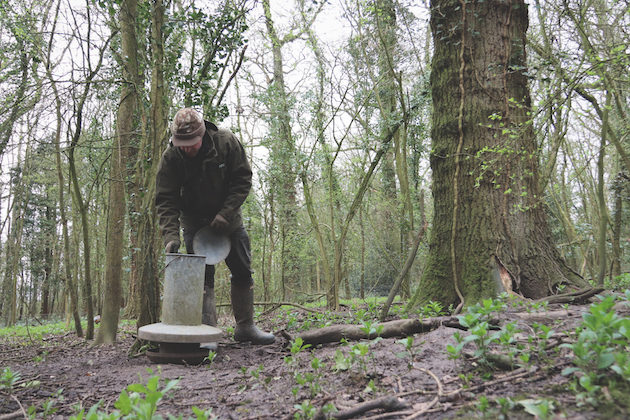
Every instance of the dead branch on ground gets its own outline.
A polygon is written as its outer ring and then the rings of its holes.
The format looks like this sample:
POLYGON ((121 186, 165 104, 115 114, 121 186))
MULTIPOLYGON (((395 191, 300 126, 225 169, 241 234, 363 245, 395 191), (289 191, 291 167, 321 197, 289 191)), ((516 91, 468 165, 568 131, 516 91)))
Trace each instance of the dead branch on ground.
POLYGON ((406 337, 418 333, 425 333, 443 326, 462 329, 466 329, 461 325, 456 317, 435 317, 437 318, 419 319, 402 319, 372 325, 375 329, 379 329, 382 325, 382 330, 378 335, 375 333, 369 335, 357 325, 334 325, 318 329, 303 332, 293 336, 284 330, 280 331, 287 341, 293 341, 298 337, 302 339, 304 344, 309 344, 313 346, 326 343, 338 343, 341 339, 345 339, 349 341, 355 341, 363 339, 373 339, 379 336, 384 338, 399 337, 406 337))
POLYGON ((402 401, 398 398, 392 395, 388 395, 383 397, 357 404, 351 408, 333 414, 331 418, 339 420, 350 419, 361 415, 369 411, 377 409, 382 409, 388 412, 393 412, 403 410, 407 408, 407 404, 402 401))

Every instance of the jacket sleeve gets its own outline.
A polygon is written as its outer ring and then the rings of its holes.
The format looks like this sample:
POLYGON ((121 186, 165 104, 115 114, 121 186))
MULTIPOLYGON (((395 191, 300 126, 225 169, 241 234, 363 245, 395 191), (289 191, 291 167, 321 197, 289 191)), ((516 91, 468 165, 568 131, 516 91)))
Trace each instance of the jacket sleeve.
POLYGON ((179 219, 182 206, 182 202, 180 194, 181 185, 181 181, 174 158, 173 151, 169 148, 163 154, 158 169, 156 177, 156 189, 155 198, 156 210, 159 221, 159 225, 163 240, 165 245, 172 240, 180 240, 180 224, 179 219))
POLYGON ((233 221, 250 192, 252 184, 252 170, 250 165, 244 148, 235 135, 226 130, 220 130, 219 135, 228 136, 228 152, 226 156, 226 164, 228 171, 228 178, 229 182, 228 193, 223 205, 218 213, 222 216, 229 222, 233 221))

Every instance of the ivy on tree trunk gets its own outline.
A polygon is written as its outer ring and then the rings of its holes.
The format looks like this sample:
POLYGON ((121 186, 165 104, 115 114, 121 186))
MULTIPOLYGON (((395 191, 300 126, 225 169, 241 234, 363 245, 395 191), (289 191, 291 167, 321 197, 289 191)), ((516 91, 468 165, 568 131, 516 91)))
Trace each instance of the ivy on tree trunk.
POLYGON ((525 35, 528 24, 528 8, 523 0, 472 2, 447 0, 433 0, 431 7, 431 25, 435 49, 432 65, 431 83, 434 111, 433 115, 431 167, 433 172, 434 223, 431 231, 429 257, 418 291, 425 301, 433 300, 457 305, 463 298, 468 305, 503 291, 512 291, 530 298, 539 298, 554 293, 556 286, 562 284, 585 286, 585 281, 566 265, 555 248, 538 185, 538 146, 532 126, 531 103, 527 79, 526 40, 525 35))

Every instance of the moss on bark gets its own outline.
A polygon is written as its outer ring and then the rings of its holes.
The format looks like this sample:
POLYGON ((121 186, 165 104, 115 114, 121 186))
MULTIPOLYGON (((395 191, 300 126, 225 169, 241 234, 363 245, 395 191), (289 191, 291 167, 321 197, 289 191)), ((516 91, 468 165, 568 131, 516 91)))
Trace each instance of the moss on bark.
POLYGON ((458 304, 460 300, 455 290, 453 266, 457 274, 459 288, 468 305, 493 296, 503 288, 501 277, 509 289, 533 299, 552 294, 555 286, 561 283, 583 287, 586 283, 563 262, 553 243, 542 200, 538 190, 538 149, 530 118, 531 106, 526 74, 525 34, 528 24, 527 5, 521 0, 506 2, 495 0, 464 2, 449 0, 433 0, 431 22, 435 47, 431 79, 434 112, 433 116, 431 165, 433 173, 434 220, 430 240, 429 256, 418 294, 420 303, 431 300, 449 304, 458 304), (453 221, 456 227, 453 237, 453 221))

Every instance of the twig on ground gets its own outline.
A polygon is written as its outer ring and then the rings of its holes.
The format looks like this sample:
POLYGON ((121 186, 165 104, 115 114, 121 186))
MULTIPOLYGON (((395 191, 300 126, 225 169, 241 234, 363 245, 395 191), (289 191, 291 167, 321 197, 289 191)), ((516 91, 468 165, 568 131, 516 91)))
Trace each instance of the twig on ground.
POLYGON ((442 384, 438 377, 434 373, 429 370, 423 368, 415 367, 414 365, 413 369, 423 372, 427 374, 433 378, 436 382, 438 390, 435 398, 430 402, 423 409, 416 412, 405 418, 405 420, 410 420, 415 419, 426 413, 430 409, 436 404, 443 395, 443 389, 442 384))
POLYGON ((11 395, 11 398, 15 400, 24 416, 24 418, 29 418, 28 414, 27 413, 24 409, 21 403, 17 397, 13 395, 11 395))
POLYGON ((404 411, 400 411, 389 413, 384 413, 377 415, 365 418, 364 420, 381 420, 386 419, 391 417, 395 417, 406 416, 412 414, 416 412, 415 410, 402 410, 404 411))

